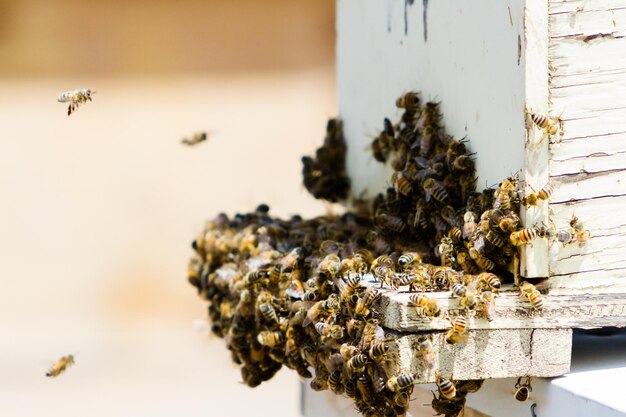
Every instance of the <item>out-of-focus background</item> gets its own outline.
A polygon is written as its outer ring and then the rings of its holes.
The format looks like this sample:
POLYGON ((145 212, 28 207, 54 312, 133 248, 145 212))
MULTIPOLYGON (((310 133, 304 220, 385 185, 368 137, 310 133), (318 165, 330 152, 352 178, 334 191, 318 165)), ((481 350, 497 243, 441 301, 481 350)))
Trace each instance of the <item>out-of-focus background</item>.
POLYGON ((151 1, 141 0, 19 0, 0 0, 0 291, 0 414, 4 416, 206 416, 226 413, 233 416, 293 416, 299 413, 299 380, 293 371, 281 371, 272 381, 252 390, 243 385, 222 340, 192 329, 192 321, 206 317, 206 305, 185 280, 191 242, 207 219, 220 212, 248 211, 265 201, 275 215, 318 215, 326 210, 301 187, 300 158, 321 144, 327 118, 335 115, 334 46, 334 4, 332 0, 151 1), (66 117, 66 105, 55 102, 58 93, 79 87, 95 88, 97 95, 70 117, 66 117), (49 366, 62 355, 76 353, 76 365, 55 380, 44 376, 49 366), (209 141, 190 148, 180 145, 181 138, 201 130, 212 131, 209 141))

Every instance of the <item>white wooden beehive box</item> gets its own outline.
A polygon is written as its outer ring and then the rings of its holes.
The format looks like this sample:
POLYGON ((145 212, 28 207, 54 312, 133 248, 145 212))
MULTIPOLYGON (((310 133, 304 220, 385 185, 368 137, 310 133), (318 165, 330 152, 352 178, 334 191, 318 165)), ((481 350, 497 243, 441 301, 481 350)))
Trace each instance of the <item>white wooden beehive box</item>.
MULTIPOLYGON (((539 238, 521 250, 520 277, 532 280, 547 293, 542 314, 531 315, 522 307, 518 292, 512 291, 498 299, 497 317, 493 322, 477 319, 470 321, 471 339, 464 347, 446 347, 441 332, 434 338, 441 350, 436 368, 454 375, 458 379, 500 378, 526 375, 541 376, 560 376, 569 370, 572 327, 626 326, 626 37, 626 0, 567 1, 529 0, 479 0, 468 2, 445 0, 416 2, 407 0, 337 0, 337 58, 339 112, 348 146, 347 166, 352 181, 352 196, 373 196, 386 188, 392 170, 374 161, 367 146, 381 129, 383 117, 400 118, 394 100, 407 90, 420 91, 424 100, 440 101, 446 130, 456 138, 468 137, 470 151, 475 152, 479 187, 494 186, 506 177, 519 172, 528 193, 550 183, 555 190, 549 202, 522 211, 522 219, 526 227, 554 224, 557 229, 567 227, 574 213, 593 236, 585 245, 564 245, 539 238), (547 138, 531 122, 527 112, 561 118, 561 134, 547 138)), ((385 328, 405 333, 403 367, 416 369, 420 366, 413 353, 416 333, 450 328, 449 321, 413 317, 406 309, 408 294, 389 292, 383 303, 385 328)), ((421 368, 422 382, 432 382, 435 374, 421 368)), ((445 306, 449 294, 436 295, 445 306)))

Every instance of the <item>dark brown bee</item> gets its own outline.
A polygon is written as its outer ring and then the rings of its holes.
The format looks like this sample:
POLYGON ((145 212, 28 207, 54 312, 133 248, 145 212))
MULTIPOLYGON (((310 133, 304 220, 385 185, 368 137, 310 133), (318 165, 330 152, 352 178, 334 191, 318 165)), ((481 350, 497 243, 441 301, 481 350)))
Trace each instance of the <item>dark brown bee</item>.
POLYGON ((443 184, 434 179, 430 178, 423 182, 423 186, 424 190, 427 194, 426 199, 427 203, 431 197, 437 201, 444 204, 448 201, 449 197, 448 193, 445 189, 443 184))
POLYGON ((419 96, 416 92, 408 92, 400 96, 396 101, 396 106, 399 108, 403 108, 409 110, 415 110, 419 109, 420 105, 420 101, 419 96))
POLYGON ((271 323, 278 324, 278 317, 274 308, 271 304, 267 303, 262 303, 264 304, 259 305, 259 312, 260 314, 266 322, 271 323))
POLYGON ((327 382, 328 386, 337 394, 342 394, 344 390, 344 387, 342 383, 342 369, 337 369, 329 374, 327 382))
POLYGON ((393 182, 394 180, 394 186, 399 193, 406 196, 410 196, 413 190, 410 181, 401 174, 394 173, 393 182))

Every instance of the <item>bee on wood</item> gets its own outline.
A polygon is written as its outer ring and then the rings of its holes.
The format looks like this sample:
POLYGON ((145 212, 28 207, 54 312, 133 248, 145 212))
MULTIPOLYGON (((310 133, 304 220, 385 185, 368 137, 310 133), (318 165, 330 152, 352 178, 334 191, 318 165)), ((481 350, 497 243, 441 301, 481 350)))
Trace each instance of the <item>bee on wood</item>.
POLYGON ((61 357, 54 365, 52 365, 46 374, 47 377, 51 377, 53 378, 58 376, 62 373, 69 367, 75 363, 73 354, 61 357))
POLYGON ((521 376, 517 381, 515 385, 516 392, 515 390, 514 398, 518 401, 523 402, 527 401, 532 390, 531 381, 531 377, 528 377, 525 383, 521 383, 521 376))
POLYGON ((418 93, 414 92, 408 92, 397 98, 396 103, 396 107, 401 108, 408 110, 416 110, 420 108, 420 99, 418 93))
POLYGON ((520 285, 520 294, 528 299, 531 305, 531 309, 534 311, 543 309, 544 301, 541 293, 536 289, 534 285, 526 281, 520 285))
POLYGON ((440 395, 447 399, 453 399, 456 395, 456 388, 454 384, 451 380, 446 378, 441 375, 439 371, 436 371, 435 374, 436 380, 436 384, 439 390, 440 395))
POLYGON ((501 286, 501 282, 499 278, 495 274, 487 272, 485 272, 478 275, 479 284, 482 288, 487 289, 497 294, 499 293, 501 286))
POLYGON ((182 144, 190 146, 196 145, 207 140, 208 136, 206 132, 197 132, 192 135, 191 138, 183 138, 181 141, 182 144))
POLYGON ((467 327, 467 318, 463 315, 459 315, 455 317, 454 321, 451 322, 452 326, 451 330, 447 333, 446 340, 447 343, 451 344, 464 343, 467 339, 466 331, 467 327))
POLYGON ((411 294, 409 298, 409 305, 417 308, 418 314, 424 316, 431 317, 435 317, 440 316, 442 312, 436 300, 436 299, 429 297, 422 293, 418 294, 411 294))
POLYGON ((437 354, 434 348, 430 339, 426 336, 419 336, 418 341, 417 350, 422 360, 430 370, 434 367, 434 363, 437 356, 437 354))
POLYGON ((535 113, 527 111, 532 121, 539 129, 543 130, 544 134, 544 138, 547 136, 553 136, 559 133, 562 137, 563 133, 562 126, 562 122, 559 116, 551 118, 548 116, 535 113))
POLYGON ((546 184, 542 189, 537 192, 533 192, 527 195, 522 199, 522 203, 526 206, 530 207, 531 206, 537 206, 540 201, 544 201, 548 200, 553 193, 554 189, 550 184, 546 184))
POLYGON ((510 242, 513 246, 519 246, 523 245, 528 244, 534 239, 538 236, 538 228, 526 228, 511 233, 509 238, 510 242))
POLYGON ((570 225, 573 231, 574 231, 575 239, 581 247, 588 241, 591 236, 589 231, 585 229, 584 224, 574 215, 570 221, 570 225))
POLYGON ((490 291, 483 291, 480 296, 480 300, 481 310, 483 314, 483 317, 489 321, 493 321, 495 317, 495 301, 494 294, 490 291))
POLYGON ((68 117, 75 111, 77 110, 80 105, 92 100, 92 95, 97 92, 90 89, 84 88, 79 88, 74 90, 66 92, 61 93, 58 97, 58 102, 65 103, 69 102, 68 111, 67 113, 68 117))

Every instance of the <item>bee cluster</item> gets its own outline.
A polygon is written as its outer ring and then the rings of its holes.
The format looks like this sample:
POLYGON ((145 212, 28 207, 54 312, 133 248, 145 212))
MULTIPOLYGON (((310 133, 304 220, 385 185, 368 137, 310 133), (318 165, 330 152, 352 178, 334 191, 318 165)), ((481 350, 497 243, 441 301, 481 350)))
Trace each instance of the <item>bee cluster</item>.
POLYGON ((327 124, 326 133, 323 146, 317 149, 315 158, 307 156, 302 157, 303 168, 302 172, 304 186, 315 198, 327 200, 331 202, 336 202, 347 198, 350 187, 350 180, 347 174, 345 165, 346 147, 341 127, 341 122, 337 119, 330 119, 327 124))
MULTIPOLYGON (((260 205, 253 213, 236 215, 232 220, 223 214, 208 223, 205 229, 192 245, 197 255, 190 262, 188 280, 209 303, 208 311, 213 333, 224 338, 235 362, 240 365, 243 382, 253 387, 272 377, 283 365, 295 370, 304 378, 312 378, 310 385, 315 390, 329 390, 352 398, 357 409, 365 416, 401 416, 406 414, 417 374, 400 371, 398 364, 398 339, 379 325, 375 305, 381 294, 370 282, 376 275, 377 268, 395 268, 396 261, 387 255, 379 256, 367 249, 367 234, 374 226, 370 218, 351 213, 338 217, 321 217, 308 220, 295 216, 287 221, 269 217, 267 205, 260 205)), ((447 416, 455 416, 462 408, 467 394, 478 389, 480 381, 456 383, 438 374, 439 395, 433 399, 433 407, 447 416)), ((425 363, 432 368, 436 353, 428 336, 423 336, 419 341, 418 351, 425 363)), ((422 263, 417 254, 408 252, 397 258, 398 270, 422 263)), ((425 314, 438 315, 442 313, 436 302, 416 300, 416 308, 424 310, 425 314)), ((450 335, 465 333, 460 323, 455 325, 450 335)), ((426 269, 438 267, 423 264, 426 269)), ((399 253, 402 247, 392 247, 399 253)))
MULTIPOLYGON (((405 416, 415 382, 421 375, 400 370, 398 337, 380 326, 377 304, 382 292, 374 284, 394 289, 405 287, 411 292, 409 305, 420 317, 449 319, 450 328, 444 339, 451 344, 466 342, 468 322, 476 316, 493 321, 502 277, 518 257, 518 248, 538 237, 561 240, 557 231, 546 226, 523 228, 518 213, 521 205, 538 205, 549 198, 553 190, 547 185, 536 193, 522 196, 517 175, 508 177, 495 188, 477 192, 474 162, 464 143, 445 133, 437 103, 422 104, 417 93, 409 92, 395 102, 404 112, 396 125, 385 119, 382 133, 370 145, 377 161, 390 161, 394 170, 387 193, 378 195, 370 207, 345 214, 307 219, 295 216, 286 221, 269 216, 269 207, 261 204, 254 212, 229 218, 223 213, 209 223, 192 245, 197 254, 190 262, 188 280, 208 302, 212 332, 224 338, 235 362, 240 365, 244 383, 253 387, 272 377, 283 365, 297 371, 316 391, 329 389, 352 399, 358 411, 367 416, 405 416), (448 290, 458 305, 446 311, 428 292, 448 290)), ((345 198, 350 184, 345 173, 345 148, 339 120, 329 120, 324 146, 318 149, 315 159, 304 156, 304 184, 317 197, 332 201, 345 198)), ((437 393, 432 402, 433 409, 444 416, 457 416, 463 408, 466 395, 479 389, 482 381, 453 381, 436 372, 437 393)), ((420 337, 414 352, 431 372, 437 355, 428 332, 420 337)), ((524 282, 519 293, 529 301, 532 312, 543 308, 543 296, 533 285, 524 282)), ((585 232, 581 222, 571 220, 572 235, 585 232)))

